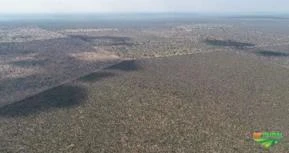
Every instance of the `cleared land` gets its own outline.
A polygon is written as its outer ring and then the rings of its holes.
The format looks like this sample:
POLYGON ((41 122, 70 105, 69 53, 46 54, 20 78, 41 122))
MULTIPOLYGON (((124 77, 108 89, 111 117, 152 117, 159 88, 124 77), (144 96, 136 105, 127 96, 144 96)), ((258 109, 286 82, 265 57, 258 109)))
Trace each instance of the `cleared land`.
MULTIPOLYGON (((2 37, 4 39, 0 43, 0 106, 15 102, 48 89, 59 85, 67 81, 72 80, 95 71, 104 67, 110 65, 120 62, 121 59, 117 56, 100 48, 96 48, 85 42, 79 39, 69 38, 64 35, 37 28, 17 28, 13 30, 6 30, 2 37), (59 39, 54 37, 59 36, 59 39)), ((0 33, 0 39, 1 37, 1 31, 0 33)))
POLYGON ((262 148, 251 139, 250 132, 258 130, 279 130, 285 133, 285 139, 267 152, 285 152, 289 149, 287 136, 289 124, 287 118, 289 110, 289 70, 246 55, 230 52, 213 52, 182 56, 178 56, 141 60, 126 61, 103 70, 86 76, 19 102, 0 108, 0 152, 186 152, 207 153, 211 152, 250 153, 265 152, 262 148))
MULTIPOLYGON (((117 63, 124 59, 138 59, 190 54, 220 51, 226 51, 239 52, 260 58, 266 61, 274 62, 287 68, 289 64, 288 55, 289 55, 288 46, 289 41, 287 24, 283 23, 274 25, 268 29, 264 26, 258 27, 258 24, 250 23, 240 24, 241 20, 236 23, 230 20, 221 21, 209 21, 209 23, 172 23, 172 21, 166 24, 162 23, 156 24, 151 21, 147 23, 146 27, 137 26, 133 27, 123 26, 118 26, 111 28, 101 28, 97 26, 92 26, 92 28, 70 28, 68 23, 63 22, 63 27, 59 29, 44 29, 43 26, 31 25, 0 25, 0 97, 0 106, 18 101, 64 83, 98 70, 109 65, 117 63), (273 29, 281 29, 282 33, 271 30, 273 29)), ((115 25, 120 24, 116 22, 115 25)))

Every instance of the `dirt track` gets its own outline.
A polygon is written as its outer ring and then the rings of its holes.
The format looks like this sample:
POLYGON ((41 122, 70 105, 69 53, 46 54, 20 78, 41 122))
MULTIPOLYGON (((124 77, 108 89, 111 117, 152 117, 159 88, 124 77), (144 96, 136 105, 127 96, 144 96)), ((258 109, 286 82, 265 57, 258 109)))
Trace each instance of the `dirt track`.
POLYGON ((0 106, 1 106, 18 101, 30 96, 46 90, 68 81, 90 73, 107 66, 117 63, 121 61, 119 57, 111 53, 106 52, 102 49, 97 49, 82 41, 77 39, 67 38, 57 38, 59 39, 37 40, 24 42, 2 43, 0 45, 0 106))

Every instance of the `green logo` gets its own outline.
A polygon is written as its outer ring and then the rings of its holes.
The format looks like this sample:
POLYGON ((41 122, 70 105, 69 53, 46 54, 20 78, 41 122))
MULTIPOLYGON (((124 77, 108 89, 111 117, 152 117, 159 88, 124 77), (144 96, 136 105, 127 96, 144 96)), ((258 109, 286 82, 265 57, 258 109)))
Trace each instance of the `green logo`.
POLYGON ((264 148, 268 149, 275 145, 279 143, 283 137, 283 134, 280 132, 254 132, 253 134, 253 138, 257 143, 261 144, 264 148))

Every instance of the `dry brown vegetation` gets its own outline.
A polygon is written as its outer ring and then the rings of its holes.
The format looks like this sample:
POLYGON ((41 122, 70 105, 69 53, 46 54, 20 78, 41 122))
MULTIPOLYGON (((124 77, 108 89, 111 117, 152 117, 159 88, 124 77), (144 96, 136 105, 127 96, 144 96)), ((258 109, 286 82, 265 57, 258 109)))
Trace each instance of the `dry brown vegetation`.
POLYGON ((0 43, 0 87, 2 87, 0 94, 1 97, 0 102, 0 106, 16 101, 17 101, 29 96, 59 85, 66 81, 75 79, 89 73, 109 65, 114 64, 120 61, 119 57, 108 52, 106 52, 102 49, 95 48, 84 42, 82 40, 70 38, 58 38, 60 39, 40 40, 35 40, 26 42, 22 42, 0 43))
MULTIPOLYGON (((252 140, 250 133, 254 131, 281 131, 286 135, 288 131, 289 123, 286 117, 289 113, 289 73, 288 68, 289 64, 288 31, 280 33, 265 29, 236 24, 197 24, 193 23, 170 26, 138 28, 126 28, 64 29, 50 32, 39 28, 30 31, 36 31, 35 38, 33 34, 21 29, 12 30, 12 36, 7 31, 0 35, 0 152, 27 152, 31 153, 46 152, 83 152, 87 153, 94 152, 176 152, 217 153, 252 153, 265 152, 262 148, 252 140), (22 31, 25 37, 18 36, 16 31, 22 31)), ((284 153, 289 150, 289 140, 286 136, 283 141, 271 149, 271 152, 284 153)))
MULTIPOLYGON (((257 130, 279 130, 287 134, 288 128, 287 116, 289 106, 287 102, 289 98, 288 93, 289 74, 288 70, 254 58, 230 52, 216 52, 194 55, 131 61, 127 61, 94 73, 62 86, 52 89, 33 97, 4 107, 0 108, 1 152, 199 152, 228 152, 232 153, 237 152, 251 153, 264 151, 259 145, 254 143, 250 136, 250 132, 257 130)), ((286 152, 288 148, 288 138, 286 137, 281 143, 272 148, 272 152, 286 152)))

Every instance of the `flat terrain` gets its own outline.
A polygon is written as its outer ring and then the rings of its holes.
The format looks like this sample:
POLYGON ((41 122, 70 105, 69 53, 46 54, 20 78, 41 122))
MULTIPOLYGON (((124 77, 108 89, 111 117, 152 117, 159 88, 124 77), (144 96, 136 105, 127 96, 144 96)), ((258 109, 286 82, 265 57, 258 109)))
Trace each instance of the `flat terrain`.
MULTIPOLYGON (((120 26, 120 22, 111 23, 114 27, 107 26, 102 27, 98 24, 91 27, 82 28, 78 23, 78 27, 70 28, 68 22, 56 22, 54 28, 41 25, 31 23, 27 25, 0 24, 0 106, 15 102, 70 81, 113 64, 115 64, 125 59, 138 59, 171 56, 220 51, 228 51, 244 53, 285 67, 289 67, 289 41, 288 20, 278 19, 273 24, 269 21, 249 22, 245 20, 234 20, 222 19, 218 20, 208 19, 204 21, 197 21, 188 19, 188 21, 178 22, 173 21, 156 23, 152 21, 137 23, 127 21, 126 24, 131 24, 133 25, 120 26), (58 24, 63 24, 62 28, 56 28, 58 24)), ((79 23, 86 24, 84 20, 79 23)))
POLYGON ((13 30, 4 30, 5 32, 0 32, 0 36, 3 40, 0 39, 0 96, 2 97, 0 100, 0 106, 20 100, 63 83, 93 72, 108 65, 118 63, 121 59, 117 56, 100 48, 96 48, 85 42, 79 39, 71 38, 67 37, 64 35, 42 29, 31 27, 27 28, 23 27, 21 28, 16 28, 13 30))
POLYGON ((289 149, 288 127, 289 103, 289 22, 288 18, 271 18, 225 17, 221 18, 197 17, 186 17, 170 19, 154 17, 140 20, 131 20, 127 17, 117 17, 107 20, 107 16, 87 16, 83 18, 78 15, 79 20, 67 22, 66 17, 53 20, 39 20, 15 22, 0 22, 0 153, 40 153, 57 153, 124 152, 172 152, 219 153, 286 153, 289 149), (269 150, 265 150, 253 141, 251 135, 253 131, 281 131, 284 135, 283 141, 269 150))
POLYGON ((286 153, 289 148, 288 130, 289 124, 287 117, 289 112, 289 73, 287 69, 247 54, 235 52, 214 52, 189 55, 137 60, 129 60, 83 77, 71 82, 49 90, 27 99, 0 108, 0 152, 73 152, 77 153, 82 152, 180 152, 213 153, 252 153, 271 152, 286 153), (285 137, 281 143, 266 151, 253 141, 250 134, 257 130, 266 131, 264 130, 282 131, 285 137))

